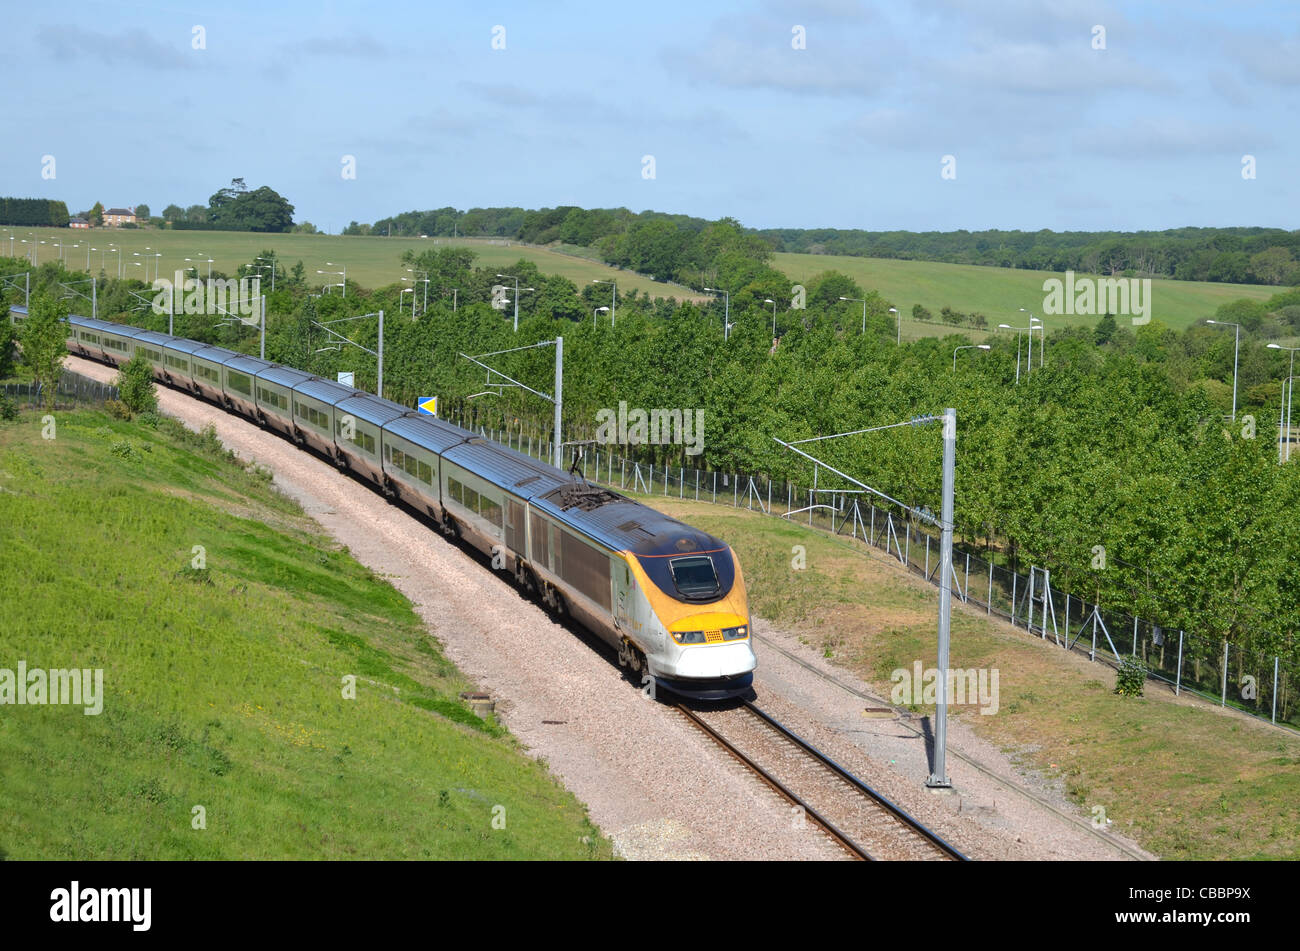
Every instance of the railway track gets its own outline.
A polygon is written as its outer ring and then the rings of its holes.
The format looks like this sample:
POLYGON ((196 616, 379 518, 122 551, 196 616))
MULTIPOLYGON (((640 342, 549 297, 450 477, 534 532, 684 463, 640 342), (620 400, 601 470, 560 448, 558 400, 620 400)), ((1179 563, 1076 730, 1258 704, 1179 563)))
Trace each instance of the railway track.
POLYGON ((856 860, 968 860, 958 849, 815 747, 748 701, 738 705, 706 711, 677 706, 688 722, 711 738, 795 807, 794 821, 808 820, 819 827, 856 860))

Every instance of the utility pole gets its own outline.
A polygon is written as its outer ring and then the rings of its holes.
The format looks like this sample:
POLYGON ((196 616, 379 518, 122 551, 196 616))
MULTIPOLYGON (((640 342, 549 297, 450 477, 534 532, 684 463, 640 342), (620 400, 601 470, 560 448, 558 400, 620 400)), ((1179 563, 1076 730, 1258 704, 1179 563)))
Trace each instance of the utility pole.
POLYGON ((927 787, 938 789, 952 788, 946 772, 947 697, 950 635, 955 452, 956 432, 956 411, 952 408, 946 408, 943 420, 943 465, 941 514, 940 591, 939 605, 935 740, 933 772, 927 781, 927 787))
POLYGON ((562 423, 563 352, 563 337, 556 337, 555 378, 556 387, 554 407, 554 433, 553 437, 554 449, 554 464, 556 468, 563 468, 561 427, 562 423))

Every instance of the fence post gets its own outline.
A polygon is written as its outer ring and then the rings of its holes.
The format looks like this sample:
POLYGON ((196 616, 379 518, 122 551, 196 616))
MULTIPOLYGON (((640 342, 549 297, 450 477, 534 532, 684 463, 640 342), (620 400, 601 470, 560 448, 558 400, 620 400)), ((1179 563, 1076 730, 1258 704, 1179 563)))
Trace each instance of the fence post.
POLYGON ((911 530, 910 521, 905 521, 905 539, 904 566, 906 570, 910 570, 910 538, 911 530))
POLYGON ((1013 588, 1011 601, 1010 622, 1014 627, 1015 623, 1015 612, 1017 600, 1018 574, 1012 573, 1013 583, 1013 588))
POLYGON ((1138 633, 1138 617, 1134 615, 1133 637, 1132 656, 1136 657, 1136 649, 1138 633))
POLYGON ((924 576, 925 580, 929 581, 929 571, 930 549, 930 537, 927 533, 926 538, 926 551, 925 572, 924 576))
POLYGON ((1272 715, 1271 719, 1272 723, 1276 724, 1276 714, 1278 686, 1279 658, 1275 654, 1274 676, 1273 685, 1272 708, 1272 715))
POLYGON ((738 477, 733 475, 732 484, 733 482, 733 507, 738 507, 738 477))
POLYGON ((684 467, 679 467, 679 498, 684 498, 684 467))
POLYGON ((970 560, 970 554, 968 551, 965 556, 965 581, 963 587, 963 601, 969 601, 969 582, 970 560))
POLYGON ((994 567, 993 562, 990 558, 989 565, 988 592, 988 598, 986 604, 986 615, 991 617, 991 606, 993 590, 993 577, 994 567))
POLYGON ((1175 695, 1178 696, 1180 692, 1181 682, 1181 667, 1183 651, 1183 646, 1184 632, 1180 629, 1180 636, 1178 654, 1178 663, 1176 676, 1175 695))
POLYGON ((713 479, 712 500, 715 505, 716 503, 717 475, 716 469, 713 473, 713 479))
POLYGON ((1034 601, 1035 569, 1032 563, 1031 564, 1028 579, 1029 588, 1027 596, 1027 632, 1032 634, 1032 630, 1034 601))
POLYGON ((1229 650, 1229 642, 1225 639, 1224 644, 1223 667, 1222 672, 1221 707, 1226 706, 1226 698, 1227 678, 1229 658, 1228 654, 1229 650))

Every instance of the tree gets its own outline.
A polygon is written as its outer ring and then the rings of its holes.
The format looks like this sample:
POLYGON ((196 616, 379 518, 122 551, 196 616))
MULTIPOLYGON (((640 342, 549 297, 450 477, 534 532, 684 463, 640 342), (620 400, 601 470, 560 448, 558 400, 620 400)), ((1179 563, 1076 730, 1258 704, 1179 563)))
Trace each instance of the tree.
POLYGON ((170 204, 164 208, 162 215, 163 219, 169 222, 183 221, 185 218, 185 211, 179 206, 175 204, 170 204))
POLYGON ((89 217, 91 224, 98 227, 103 225, 103 216, 104 208, 102 203, 97 201, 90 210, 89 217))
POLYGON ((1285 284, 1287 277, 1300 268, 1293 262, 1289 251, 1281 247, 1271 247, 1250 257, 1249 268, 1255 279, 1262 283, 1271 284, 1285 284))
POLYGON ((121 400, 134 413, 139 413, 156 410, 158 403, 152 365, 143 355, 138 353, 130 360, 121 366, 115 382, 119 389, 121 400))
POLYGON ((210 198, 208 219, 228 229, 263 232, 286 232, 292 228, 294 207, 280 195, 265 185, 249 192, 242 179, 233 179, 230 186, 221 189, 210 198))
POLYGON ((134 212, 137 220, 146 220, 151 216, 149 205, 141 203, 135 207, 134 212))
POLYGON ((188 222, 201 223, 207 222, 208 218, 208 208, 202 205, 196 204, 188 207, 184 213, 184 220, 188 222))
POLYGON ((32 369, 35 381, 43 387, 47 410, 52 410, 63 361, 67 353, 65 319, 69 311, 69 302, 53 298, 44 292, 33 296, 27 319, 23 322, 19 337, 23 352, 23 360, 32 369))
POLYGON ((9 305, 0 300, 0 379, 7 378, 13 374, 14 366, 14 358, 13 345, 16 339, 16 331, 9 318, 9 305))
POLYGON ((1110 314, 1106 314, 1097 323, 1094 333, 1094 337, 1096 345, 1101 346, 1110 342, 1117 329, 1117 323, 1114 316, 1110 314))

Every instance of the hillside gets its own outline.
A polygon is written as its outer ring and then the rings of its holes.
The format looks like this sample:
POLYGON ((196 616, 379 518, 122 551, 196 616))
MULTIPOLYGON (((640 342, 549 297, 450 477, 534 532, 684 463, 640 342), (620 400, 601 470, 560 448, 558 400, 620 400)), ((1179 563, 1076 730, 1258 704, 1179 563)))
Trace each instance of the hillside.
MULTIPOLYGON (((1065 279, 1062 273, 994 267, 803 253, 778 253, 773 256, 773 266, 801 282, 827 270, 837 270, 867 288, 873 288, 904 314, 904 337, 913 339, 924 336, 942 336, 953 331, 937 319, 943 305, 964 313, 983 312, 991 329, 1002 323, 1025 327, 1029 319, 1018 311, 1022 308, 1047 320, 1049 332, 1063 325, 1096 325, 1097 316, 1043 314, 1043 282, 1052 278, 1065 279), (920 304, 935 315, 934 323, 915 322, 910 317, 914 304, 920 304)), ((1174 328, 1182 328, 1214 315, 1218 306, 1240 298, 1264 301, 1279 291, 1276 287, 1154 279, 1152 283, 1152 318, 1174 328)), ((957 329, 981 336, 965 325, 957 329)))
POLYGON ((0 524, 7 526, 0 554, 0 594, 7 618, 0 640, 3 667, 103 669, 102 713, 66 705, 0 707, 0 856, 20 859, 603 858, 611 853, 579 803, 493 721, 480 721, 457 697, 474 687, 447 661, 404 597, 341 550, 293 503, 272 489, 266 471, 245 471, 214 440, 163 418, 155 428, 87 410, 58 414, 56 439, 44 440, 38 414, 0 425, 0 524), (346 676, 355 676, 355 700, 343 696, 346 676))

